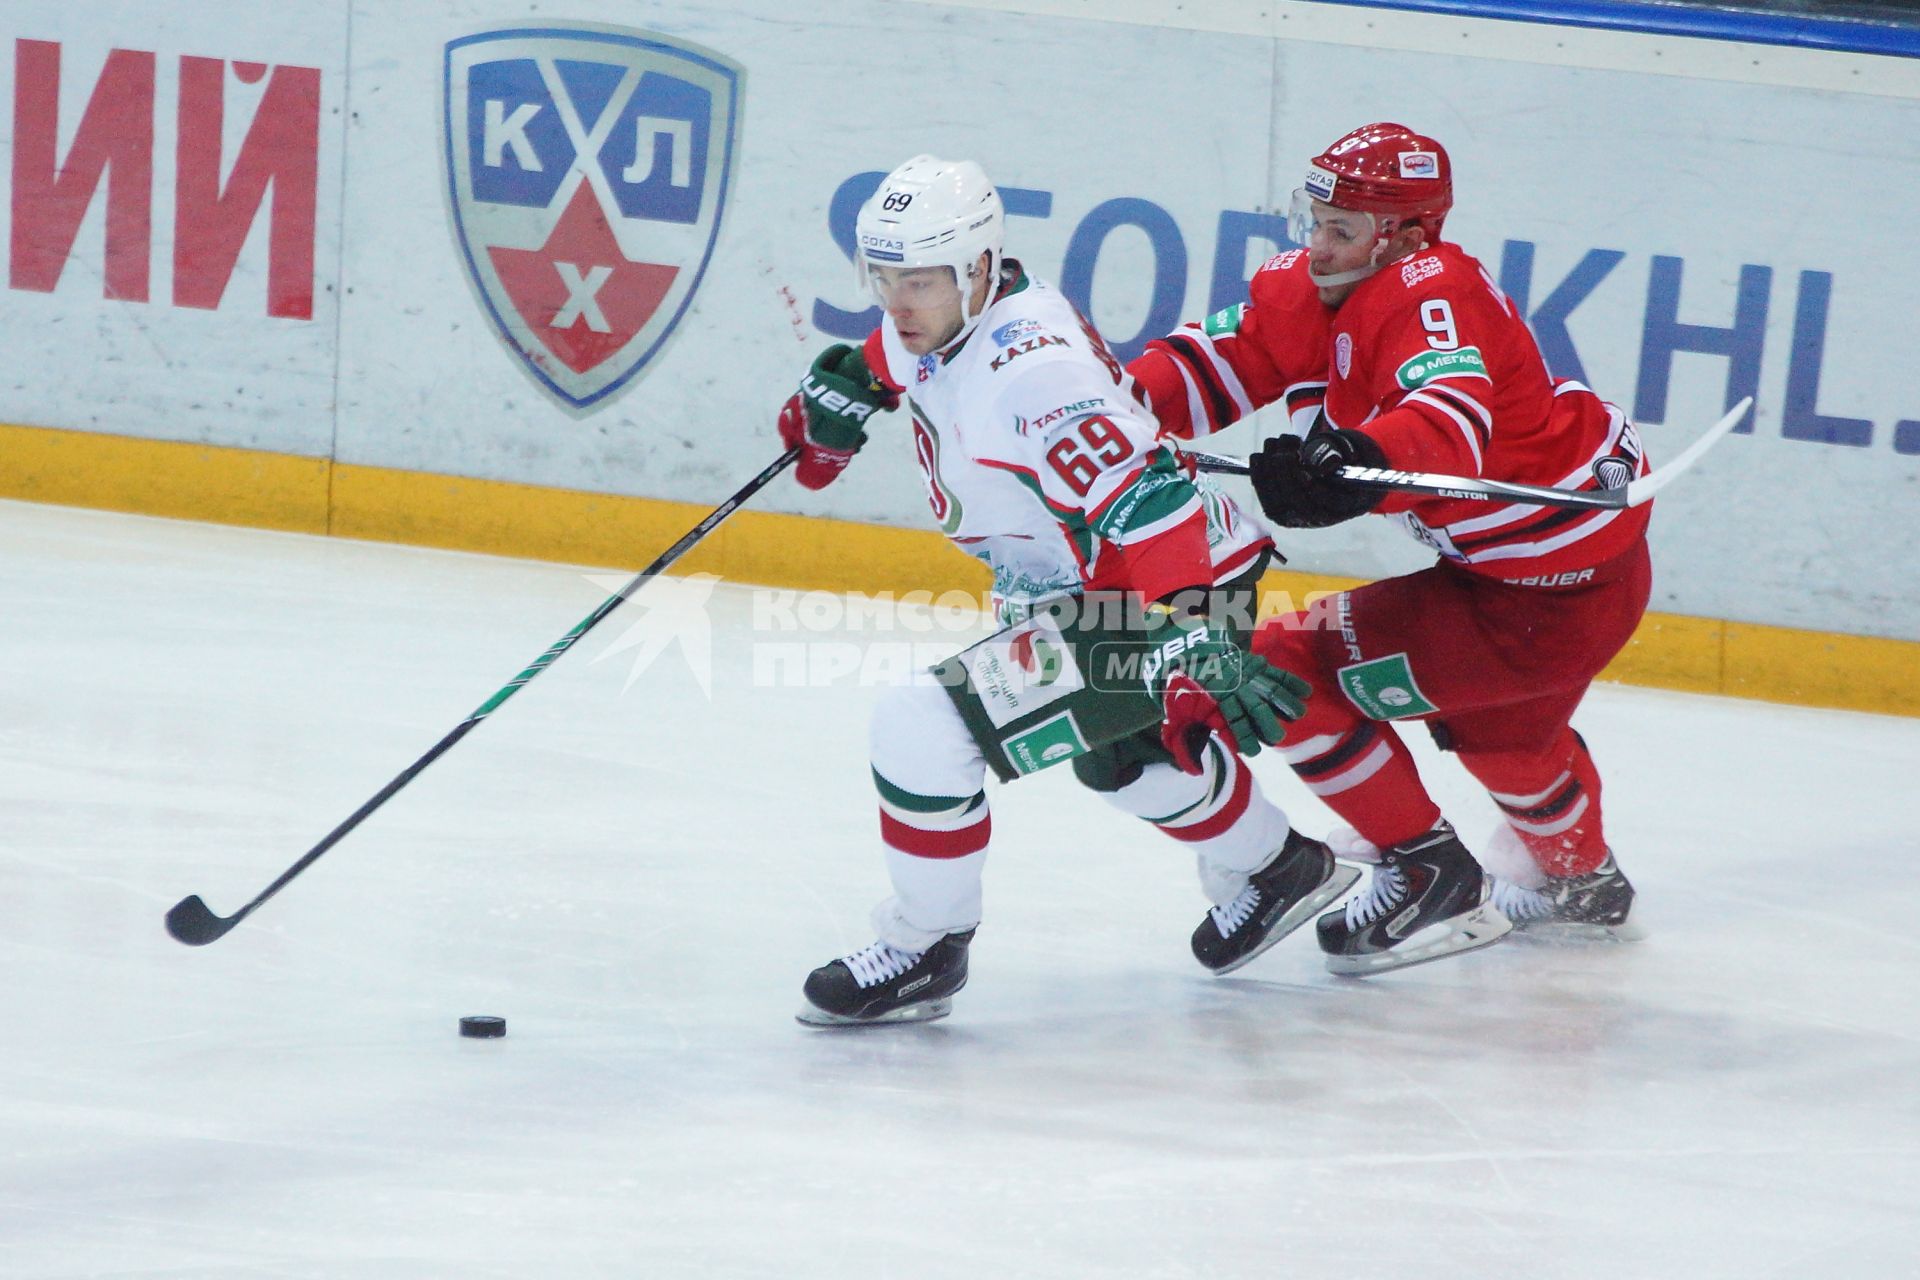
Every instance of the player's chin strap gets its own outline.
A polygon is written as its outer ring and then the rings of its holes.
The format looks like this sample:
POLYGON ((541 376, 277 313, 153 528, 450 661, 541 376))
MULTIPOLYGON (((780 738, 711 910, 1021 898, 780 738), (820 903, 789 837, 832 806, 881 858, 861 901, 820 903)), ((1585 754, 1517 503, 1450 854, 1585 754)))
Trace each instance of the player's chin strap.
MULTIPOLYGON (((1389 239, 1401 228, 1398 224, 1385 230, 1378 231, 1372 255, 1375 260, 1364 266, 1347 271, 1324 275, 1314 271, 1309 260, 1308 273, 1310 281, 1317 287, 1323 288, 1336 287, 1359 282, 1370 277, 1391 263, 1377 260, 1389 239)), ((1431 246, 1423 241, 1422 245, 1401 256, 1407 256, 1424 251, 1431 246)))
POLYGON ((1321 288, 1336 287, 1364 280, 1377 273, 1381 268, 1377 263, 1347 271, 1324 275, 1314 271, 1310 264, 1308 270, 1309 280, 1316 286, 1321 288))
MULTIPOLYGON (((1345 483, 1378 490, 1428 495, 1463 500, 1517 503, 1572 509, 1621 509, 1642 505, 1683 472, 1745 417, 1754 400, 1747 396, 1669 463, 1620 487, 1591 490, 1573 490, 1455 475, 1352 466, 1343 466, 1333 477, 1345 483)), ((1250 467, 1244 460, 1192 450, 1182 451, 1201 472, 1247 475, 1250 467)))
MULTIPOLYGON (((989 287, 978 311, 973 311, 971 294, 973 277, 968 276, 961 282, 962 296, 962 323, 955 335, 939 348, 936 354, 950 351, 970 335, 998 299, 1006 284, 1005 259, 1001 253, 991 253, 989 269, 989 287)), ((957 270, 956 278, 961 279, 957 270)))

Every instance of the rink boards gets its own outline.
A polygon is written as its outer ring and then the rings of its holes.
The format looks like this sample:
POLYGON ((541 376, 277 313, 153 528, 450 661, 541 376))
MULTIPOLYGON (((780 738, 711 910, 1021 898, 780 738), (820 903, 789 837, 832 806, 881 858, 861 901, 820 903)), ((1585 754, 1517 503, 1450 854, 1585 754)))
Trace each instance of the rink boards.
MULTIPOLYGON (((22 428, 0 429, 0 454, 20 495, 36 500, 596 565, 637 567, 669 545, 707 514, 703 505, 552 489, 230 449, 22 428)), ((1911 642, 1652 612, 1602 678, 1645 686, 1920 716, 1919 648, 1911 642)), ((739 582, 832 591, 961 593, 979 602, 989 583, 985 571, 931 532, 743 509, 676 565, 676 572, 717 574, 739 582)), ((1266 575, 1264 609, 1305 607, 1316 593, 1348 588, 1360 579, 1283 569, 1266 575)))
MULTIPOLYGON (((820 344, 857 338, 871 322, 845 257, 853 212, 884 168, 921 149, 980 158, 1005 191, 1013 251, 1082 306, 1125 354, 1172 325, 1237 300, 1249 272, 1285 241, 1277 217, 1304 157, 1362 118, 1403 119, 1446 140, 1460 174, 1450 230, 1525 309, 1556 372, 1585 379, 1640 420, 1657 464, 1743 394, 1757 395, 1757 418, 1661 499, 1654 523, 1657 613, 1614 674, 1650 683, 1879 710, 1920 711, 1920 561, 1910 554, 1920 469, 1920 399, 1909 383, 1916 270, 1901 233, 1919 180, 1920 58, 1326 5, 1214 3, 1152 25, 1153 6, 1067 3, 786 6, 606 2, 476 15, 468 5, 258 7, 221 0, 158 16, 28 1, 9 10, 0 91, 14 156, 6 174, 8 372, 1 403, 0 495, 607 564, 642 563, 760 467, 776 446, 771 413, 820 344), (622 273, 594 283, 610 235, 622 273)), ((925 532, 924 483, 909 450, 882 429, 848 480, 818 495, 778 485, 721 533, 702 564, 744 579, 839 588, 978 587, 968 565, 925 532)), ((1382 521, 1289 539, 1294 591, 1414 568, 1425 553, 1382 521)), ((1257 431, 1243 425, 1217 444, 1251 450, 1257 431)))

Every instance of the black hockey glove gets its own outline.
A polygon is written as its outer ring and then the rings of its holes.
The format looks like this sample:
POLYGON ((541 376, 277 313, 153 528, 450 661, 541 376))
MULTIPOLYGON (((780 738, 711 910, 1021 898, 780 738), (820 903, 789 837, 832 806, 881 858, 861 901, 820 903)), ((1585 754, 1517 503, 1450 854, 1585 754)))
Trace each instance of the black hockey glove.
POLYGON ((1337 474, 1344 465, 1384 468, 1389 465, 1378 443, 1364 432, 1318 427, 1303 440, 1290 434, 1273 438, 1248 460, 1254 490, 1266 517, 1288 528, 1322 528, 1343 522, 1375 509, 1383 495, 1339 480, 1337 474))

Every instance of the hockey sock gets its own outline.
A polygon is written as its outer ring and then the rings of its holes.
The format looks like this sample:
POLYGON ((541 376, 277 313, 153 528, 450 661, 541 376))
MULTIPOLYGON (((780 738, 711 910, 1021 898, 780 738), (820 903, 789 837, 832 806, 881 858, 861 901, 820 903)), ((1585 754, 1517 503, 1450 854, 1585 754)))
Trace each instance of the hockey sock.
POLYGON ((905 950, 920 952, 946 934, 974 927, 980 921, 982 900, 981 875, 991 832, 991 816, 984 790, 967 797, 922 796, 895 786, 876 770, 873 775, 879 798, 881 835, 894 897, 875 910, 874 921, 883 939, 905 950))
POLYGON ((875 910, 874 919, 882 939, 904 950, 921 952, 945 934, 975 927, 981 915, 981 879, 992 823, 984 788, 986 763, 943 688, 925 682, 890 690, 876 706, 870 727, 871 772, 878 794, 881 839, 894 896, 875 910))
POLYGON ((1543 872, 1559 878, 1590 874, 1604 861, 1607 851, 1602 825, 1600 776, 1582 740, 1569 728, 1556 740, 1554 749, 1540 757, 1518 757, 1512 754, 1462 755, 1462 761, 1487 788, 1516 836, 1543 872))
POLYGON ((1227 903, 1245 887, 1248 874, 1262 868, 1285 843, 1290 827, 1286 815, 1261 792, 1244 760, 1224 749, 1217 738, 1209 742, 1202 759, 1204 772, 1197 778, 1165 763, 1147 766, 1136 780, 1116 791, 1102 793, 1114 806, 1149 822, 1194 850, 1203 889, 1215 904, 1227 903))
POLYGON ((881 836, 888 849, 916 857, 932 859, 954 859, 984 850, 991 835, 991 818, 984 790, 967 797, 923 796, 892 785, 877 769, 872 774, 879 797, 881 836))
MULTIPOLYGON (((1306 786, 1369 842, 1385 850, 1432 829, 1442 816, 1421 782, 1411 754, 1393 727, 1359 719, 1333 732, 1300 734, 1298 725, 1279 750, 1306 786)), ((1312 706, 1302 724, 1313 718, 1312 706)))

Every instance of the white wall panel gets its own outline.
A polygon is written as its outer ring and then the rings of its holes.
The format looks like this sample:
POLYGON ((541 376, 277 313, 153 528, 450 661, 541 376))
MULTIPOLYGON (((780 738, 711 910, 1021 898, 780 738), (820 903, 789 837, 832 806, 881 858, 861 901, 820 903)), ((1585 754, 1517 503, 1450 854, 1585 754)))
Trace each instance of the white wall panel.
MULTIPOLYGON (((348 462, 626 494, 714 502, 774 451, 773 412, 821 344, 858 335, 850 269, 829 228, 852 208, 855 179, 925 150, 980 159, 1015 204, 1009 247, 1038 275, 1068 286, 1120 346, 1167 316, 1198 317, 1265 255, 1272 221, 1307 156, 1360 121, 1396 117, 1442 137, 1456 159, 1459 201, 1448 231, 1526 302, 1549 358, 1636 414, 1657 460, 1671 456, 1750 382, 1760 404, 1752 432, 1730 438, 1659 503, 1656 608, 1865 634, 1919 637, 1920 411, 1912 305, 1920 280, 1906 236, 1920 191, 1920 70, 1913 61, 1307 4, 1094 5, 1072 0, 698 4, 685 0, 358 3, 78 6, 23 0, 1 22, 0 109, 11 110, 21 40, 60 43, 59 151, 65 156, 111 49, 155 56, 148 302, 106 299, 108 179, 93 196, 55 289, 24 287, 16 260, 0 317, 11 361, 0 385, 3 419, 322 455, 348 462), (707 272, 672 337, 621 392, 585 412, 558 402, 494 331, 455 237, 446 177, 442 70, 447 42, 492 29, 557 21, 611 25, 705 45, 744 71, 735 165, 707 272), (183 55, 319 68, 322 96, 311 318, 269 316, 267 217, 257 217, 218 309, 175 304, 172 257, 183 55), (1683 349, 1711 345, 1745 307, 1748 323, 1719 353, 1683 349)), ((847 479, 816 496, 782 484, 758 501, 779 509, 923 527, 922 487, 902 430, 885 421, 847 479)), ((1423 564, 1425 552, 1381 521, 1286 538, 1296 567, 1374 576, 1423 564)), ((226 71, 228 164, 263 87, 226 71)), ((1218 442, 1251 449, 1257 423, 1218 442)))
POLYGON ((276 5, 268 18, 253 0, 205 0, 189 5, 24 2, 0 15, 0 104, 10 162, 0 174, 0 243, 9 244, 8 286, 0 300, 0 342, 8 356, 0 381, 0 417, 14 422, 325 456, 332 447, 347 13, 340 3, 276 5), (57 98, 56 164, 70 170, 89 150, 74 148, 89 106, 104 83, 110 90, 88 138, 120 148, 92 193, 62 261, 42 272, 25 260, 48 241, 63 242, 64 218, 45 215, 18 169, 42 114, 22 103, 57 98), (180 203, 180 175, 193 167, 181 144, 219 135, 219 198, 180 203), (311 200, 287 176, 255 203, 235 172, 263 159, 312 169, 311 200), (317 129, 288 123, 286 108, 306 85, 319 88, 317 129), (251 129, 267 114, 303 139, 245 148, 251 129), (138 218, 146 209, 147 227, 108 246, 108 222, 138 218), (191 257, 175 270, 184 206, 191 257), (138 164, 151 166, 151 182, 140 195, 132 184, 138 164), (45 57, 57 50, 57 81, 45 57), (151 93, 141 108, 127 95, 151 93))
MULTIPOLYGON (((1222 198, 1250 207, 1264 196, 1267 143, 1260 128, 1208 135, 1152 156, 1117 143, 1195 115, 1195 91, 1166 65, 1207 66, 1211 96, 1266 103, 1271 48, 1230 38, 1053 20, 1025 22, 1016 41, 1000 17, 868 2, 834 6, 832 19, 796 18, 789 4, 743 3, 718 23, 704 6, 574 3, 568 17, 643 28, 700 42, 747 68, 739 170, 710 271, 678 333, 627 393, 599 412, 575 419, 543 394, 484 322, 450 235, 441 159, 439 53, 448 39, 516 21, 513 7, 489 7, 480 23, 447 6, 370 6, 355 17, 355 44, 403 54, 357 68, 350 173, 354 189, 381 193, 350 205, 340 458, 349 461, 614 492, 708 500, 722 497, 778 450, 771 419, 825 338, 811 324, 816 300, 857 311, 851 266, 828 236, 828 203, 843 180, 929 150, 981 159, 1001 185, 1051 192, 1051 217, 1012 219, 1012 250, 1056 279, 1071 233, 1092 206, 1120 196, 1159 202, 1182 227, 1210 229, 1222 198)), ((901 433, 886 422, 853 482, 814 496, 784 485, 764 505, 864 520, 919 524, 923 486, 901 433)), ((1103 328, 1134 333, 1145 319, 1152 266, 1144 234, 1120 229, 1099 259, 1093 294, 1103 328)), ((1212 266, 1210 238, 1194 246, 1181 291, 1198 295, 1212 266)))

